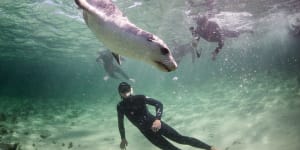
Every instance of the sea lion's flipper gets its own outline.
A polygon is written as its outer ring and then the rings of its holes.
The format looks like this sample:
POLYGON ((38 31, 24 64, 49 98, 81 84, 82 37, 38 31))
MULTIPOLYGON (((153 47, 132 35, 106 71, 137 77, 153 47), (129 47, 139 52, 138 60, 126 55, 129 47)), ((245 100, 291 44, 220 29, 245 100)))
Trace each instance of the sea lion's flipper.
POLYGON ((116 60, 119 65, 121 65, 120 55, 112 52, 112 54, 116 60))
POLYGON ((117 8, 117 6, 113 4, 112 0, 88 0, 90 1, 84 0, 75 0, 75 2, 78 6, 80 8, 89 12, 90 13, 95 15, 101 18, 105 16, 110 16, 112 15, 119 16, 117 15, 121 16, 123 15, 121 11, 117 8))

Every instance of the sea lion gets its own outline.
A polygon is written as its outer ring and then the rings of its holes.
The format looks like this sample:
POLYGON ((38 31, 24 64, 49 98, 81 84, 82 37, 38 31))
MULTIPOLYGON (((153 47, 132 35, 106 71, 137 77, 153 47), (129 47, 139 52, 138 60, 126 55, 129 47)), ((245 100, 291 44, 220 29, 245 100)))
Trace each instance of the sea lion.
POLYGON ((178 67, 167 45, 159 38, 151 33, 143 30, 132 23, 123 14, 115 4, 110 0, 75 0, 75 1, 79 8, 83 9, 83 15, 85 22, 92 32, 95 34, 99 41, 103 43, 106 47, 112 51, 119 64, 120 64, 119 55, 125 56, 146 62, 155 66, 160 70, 169 72, 174 70, 178 67))

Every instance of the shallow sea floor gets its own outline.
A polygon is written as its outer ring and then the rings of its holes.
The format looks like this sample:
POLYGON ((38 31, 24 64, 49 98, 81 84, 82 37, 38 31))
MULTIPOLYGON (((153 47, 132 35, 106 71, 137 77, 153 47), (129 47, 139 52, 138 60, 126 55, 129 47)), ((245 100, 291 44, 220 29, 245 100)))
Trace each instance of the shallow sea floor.
MULTIPOLYGON (((209 144, 214 145, 221 150, 253 150, 257 149, 274 150, 295 150, 300 148, 300 122, 299 118, 300 114, 300 89, 299 76, 285 73, 273 73, 271 74, 267 73, 258 73, 254 77, 244 76, 233 76, 229 78, 212 78, 201 84, 186 86, 182 84, 174 84, 174 88, 160 89, 141 93, 162 101, 164 105, 164 111, 163 120, 184 135, 196 137, 209 144)), ((19 142, 22 150, 62 150, 66 149, 83 150, 119 150, 120 138, 117 123, 116 105, 120 99, 115 92, 109 97, 100 97, 94 100, 90 99, 26 99, 6 97, 1 97, 0 113, 2 114, 0 121, 0 142, 19 142)), ((129 121, 125 119, 126 136, 129 143, 127 150, 158 150, 141 135, 136 128, 131 125, 129 121)), ((197 148, 175 144, 182 149, 187 150, 192 150, 197 148)), ((152 113, 155 108, 149 107, 152 113)), ((180 80, 173 82, 180 82, 180 80)))

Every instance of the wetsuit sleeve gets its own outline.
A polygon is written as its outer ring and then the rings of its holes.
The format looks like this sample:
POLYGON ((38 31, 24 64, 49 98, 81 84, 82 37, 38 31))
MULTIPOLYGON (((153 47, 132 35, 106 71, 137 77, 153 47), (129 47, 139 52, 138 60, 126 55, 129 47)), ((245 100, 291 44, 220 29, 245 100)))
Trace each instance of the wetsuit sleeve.
POLYGON ((121 138, 122 139, 126 139, 125 136, 124 120, 124 113, 122 109, 120 104, 117 105, 118 120, 118 126, 121 138))
POLYGON ((160 102, 152 98, 150 98, 146 97, 145 102, 145 103, 150 105, 155 106, 156 110, 156 119, 160 120, 163 112, 163 104, 160 102))

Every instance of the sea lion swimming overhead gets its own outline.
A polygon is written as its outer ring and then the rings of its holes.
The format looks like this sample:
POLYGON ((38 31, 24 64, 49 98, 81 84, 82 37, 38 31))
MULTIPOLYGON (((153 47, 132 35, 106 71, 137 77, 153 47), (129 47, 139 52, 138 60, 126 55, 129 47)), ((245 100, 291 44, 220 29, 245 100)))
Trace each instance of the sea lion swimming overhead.
POLYGON ((83 16, 86 23, 90 30, 95 34, 99 41, 103 43, 106 47, 112 51, 119 64, 119 55, 125 56, 140 60, 151 64, 155 66, 160 70, 169 72, 174 70, 178 67, 167 45, 159 38, 151 33, 145 31, 139 28, 128 20, 128 18, 123 16, 122 12, 119 9, 111 0, 75 0, 76 4, 83 10, 83 16))

